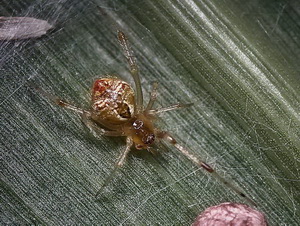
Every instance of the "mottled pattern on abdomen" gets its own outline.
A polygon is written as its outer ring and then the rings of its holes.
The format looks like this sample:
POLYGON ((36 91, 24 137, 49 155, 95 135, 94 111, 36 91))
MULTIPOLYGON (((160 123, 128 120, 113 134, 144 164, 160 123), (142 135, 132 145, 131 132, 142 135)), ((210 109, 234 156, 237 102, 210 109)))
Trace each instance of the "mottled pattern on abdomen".
POLYGON ((92 108, 96 117, 94 120, 104 121, 110 124, 121 124, 125 122, 133 116, 134 112, 134 92, 129 84, 117 78, 105 78, 101 79, 97 79, 94 83, 92 93, 92 108))

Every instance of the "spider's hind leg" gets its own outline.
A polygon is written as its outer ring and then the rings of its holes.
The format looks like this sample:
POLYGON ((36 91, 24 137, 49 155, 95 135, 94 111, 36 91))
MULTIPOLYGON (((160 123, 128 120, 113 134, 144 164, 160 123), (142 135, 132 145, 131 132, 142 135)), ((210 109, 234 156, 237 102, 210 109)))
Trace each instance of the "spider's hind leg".
POLYGON ((78 113, 82 115, 85 114, 89 116, 91 115, 90 111, 83 109, 67 102, 56 96, 49 93, 41 88, 36 86, 37 85, 31 84, 30 85, 30 86, 40 93, 43 96, 47 99, 54 103, 55 104, 65 108, 69 109, 78 113))

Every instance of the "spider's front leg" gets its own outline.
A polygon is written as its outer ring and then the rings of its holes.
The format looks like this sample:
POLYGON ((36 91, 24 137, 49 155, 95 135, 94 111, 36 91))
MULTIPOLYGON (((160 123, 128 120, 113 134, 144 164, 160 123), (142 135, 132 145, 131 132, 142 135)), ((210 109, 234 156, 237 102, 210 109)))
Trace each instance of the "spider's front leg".
POLYGON ((102 185, 98 191, 95 196, 97 200, 98 197, 102 192, 105 186, 107 186, 109 183, 114 177, 116 173, 124 164, 126 160, 126 158, 133 144, 133 141, 131 137, 127 137, 126 142, 126 146, 123 150, 119 156, 117 161, 115 164, 113 169, 108 176, 107 176, 102 185))
POLYGON ((190 160, 196 164, 196 165, 201 167, 208 172, 214 177, 216 178, 225 185, 229 188, 234 191, 240 196, 245 199, 248 203, 256 207, 256 203, 248 197, 248 196, 232 183, 228 180, 224 178, 211 167, 211 166, 195 156, 191 153, 186 148, 179 144, 177 142, 174 137, 173 137, 167 132, 163 131, 159 131, 158 133, 157 131, 157 137, 166 141, 171 144, 175 147, 185 156, 190 160))

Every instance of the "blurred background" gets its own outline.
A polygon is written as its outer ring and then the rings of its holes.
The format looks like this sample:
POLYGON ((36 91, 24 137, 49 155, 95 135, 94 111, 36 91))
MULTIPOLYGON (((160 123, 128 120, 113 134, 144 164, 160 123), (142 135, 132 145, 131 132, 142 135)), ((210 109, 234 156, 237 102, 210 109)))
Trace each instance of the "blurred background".
POLYGON ((79 115, 56 106, 29 85, 32 84, 77 106, 89 109, 90 91, 94 79, 108 75, 116 75, 133 85, 126 61, 116 38, 116 30, 121 30, 127 35, 138 63, 146 102, 153 81, 159 81, 159 94, 157 107, 179 103, 194 103, 193 107, 162 114, 157 126, 172 133, 178 141, 196 155, 217 169, 222 176, 232 181, 257 203, 257 209, 263 212, 271 225, 295 225, 299 222, 300 162, 300 100, 299 71, 300 1, 219 1, 177 0, 159 1, 115 0, 111 1, 61 0, 20 0, 9 1, 3 0, 0 7, 0 17, 32 17, 44 20, 53 26, 46 34, 38 38, 29 38, 21 40, 0 40, 0 118, 1 122, 0 155, 1 182, 0 205, 0 224, 51 224, 55 225, 78 224, 127 225, 189 225, 204 208, 224 202, 246 202, 240 197, 182 156, 170 145, 159 145, 155 148, 162 154, 154 156, 146 151, 131 151, 126 164, 101 196, 100 200, 95 201, 94 196, 112 167, 125 142, 124 138, 93 137, 82 123, 79 115))

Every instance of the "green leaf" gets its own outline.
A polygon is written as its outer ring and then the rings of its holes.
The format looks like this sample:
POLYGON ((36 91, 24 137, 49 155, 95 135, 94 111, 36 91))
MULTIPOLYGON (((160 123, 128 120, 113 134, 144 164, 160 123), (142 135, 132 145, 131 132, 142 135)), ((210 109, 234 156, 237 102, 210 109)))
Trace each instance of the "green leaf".
POLYGON ((223 202, 245 202, 238 195, 204 172, 170 146, 158 146, 161 154, 154 156, 144 151, 132 151, 126 164, 101 196, 100 201, 94 201, 94 196, 112 167, 125 142, 124 138, 93 137, 81 122, 79 115, 56 106, 29 86, 31 83, 80 107, 89 108, 90 88, 94 79, 109 74, 116 74, 121 78, 133 84, 124 56, 116 38, 116 30, 120 29, 127 35, 138 62, 145 99, 148 100, 152 81, 159 81, 159 99, 156 106, 166 106, 179 102, 194 102, 194 107, 163 114, 156 126, 174 134, 178 141, 196 155, 217 169, 221 175, 232 181, 257 203, 257 209, 263 212, 271 225, 296 225, 299 221, 300 185, 299 181, 300 121, 299 56, 300 14, 298 1, 198 1, 194 0, 144 1, 133 0, 129 1, 21 1, 3 1, 0 10, 1 16, 24 16, 47 20, 55 29, 41 38, 35 39, 1 41, 1 83, 0 109, 1 119, 1 193, 0 198, 1 224, 43 224, 64 225, 68 224, 149 225, 189 225, 198 214, 208 207, 223 202))

